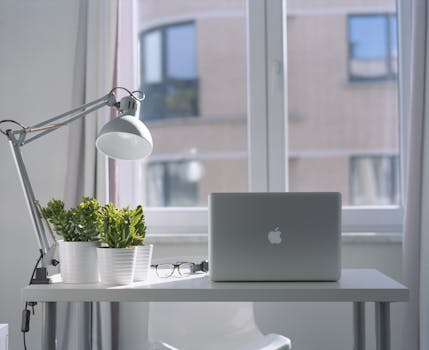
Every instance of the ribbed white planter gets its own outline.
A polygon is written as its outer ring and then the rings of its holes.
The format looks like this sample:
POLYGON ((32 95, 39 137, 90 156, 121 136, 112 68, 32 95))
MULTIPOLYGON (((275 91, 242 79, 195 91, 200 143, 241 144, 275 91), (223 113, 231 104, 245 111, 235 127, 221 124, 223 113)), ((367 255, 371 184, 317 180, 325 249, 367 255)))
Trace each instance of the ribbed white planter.
POLYGON ((134 278, 136 250, 133 246, 132 248, 97 248, 97 254, 100 277, 100 282, 107 285, 126 285, 132 283, 134 278))
POLYGON ((59 241, 59 250, 60 268, 62 279, 64 283, 98 283, 98 269, 96 248, 101 244, 98 242, 73 242, 59 241))
POLYGON ((150 269, 151 262, 153 249, 153 245, 151 243, 150 245, 136 246, 136 263, 134 281, 142 281, 146 280, 150 269))

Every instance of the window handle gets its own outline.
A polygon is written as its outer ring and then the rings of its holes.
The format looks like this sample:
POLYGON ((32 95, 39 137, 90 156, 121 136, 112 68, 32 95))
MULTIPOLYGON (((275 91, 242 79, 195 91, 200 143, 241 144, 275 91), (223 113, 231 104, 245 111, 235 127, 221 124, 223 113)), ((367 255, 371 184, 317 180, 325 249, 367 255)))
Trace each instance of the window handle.
POLYGON ((283 64, 281 60, 275 59, 271 61, 271 87, 273 92, 282 92, 283 90, 283 64))

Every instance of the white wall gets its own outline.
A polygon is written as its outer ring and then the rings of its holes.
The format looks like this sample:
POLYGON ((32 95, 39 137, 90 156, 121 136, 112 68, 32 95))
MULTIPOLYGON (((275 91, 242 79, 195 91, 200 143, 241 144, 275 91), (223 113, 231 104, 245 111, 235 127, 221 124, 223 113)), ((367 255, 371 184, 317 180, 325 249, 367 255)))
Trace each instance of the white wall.
MULTIPOLYGON (((70 109, 71 105, 71 88, 76 26, 77 1, 59 0, 1 0, 0 5, 0 98, 1 104, 0 119, 13 118, 27 126, 70 109)), ((20 331, 21 313, 23 306, 20 294, 21 288, 28 283, 31 271, 38 256, 38 247, 11 154, 6 138, 0 135, 0 304, 0 323, 9 323, 10 350, 23 348, 20 331)), ((23 154, 36 196, 43 204, 52 197, 62 197, 64 185, 67 130, 60 130, 23 148, 23 154)), ((37 306, 35 318, 31 322, 28 343, 30 349, 40 349, 40 327, 37 322, 41 315, 41 307, 37 306)))

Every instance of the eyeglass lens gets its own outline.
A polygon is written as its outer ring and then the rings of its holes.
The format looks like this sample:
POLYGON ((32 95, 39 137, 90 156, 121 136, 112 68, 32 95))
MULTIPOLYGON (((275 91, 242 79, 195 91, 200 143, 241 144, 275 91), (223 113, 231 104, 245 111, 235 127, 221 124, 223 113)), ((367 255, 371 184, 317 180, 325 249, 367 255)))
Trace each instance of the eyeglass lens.
POLYGON ((182 263, 178 266, 179 274, 183 276, 187 276, 193 273, 193 265, 194 264, 185 262, 186 263, 182 263))
POLYGON ((174 271, 175 268, 173 264, 160 264, 156 266, 156 271, 159 277, 164 278, 171 277, 169 276, 173 275, 174 271))
POLYGON ((183 262, 185 263, 175 264, 161 264, 157 265, 156 270, 157 275, 162 278, 166 278, 171 276, 174 274, 174 270, 177 268, 180 276, 186 276, 190 275, 194 272, 193 263, 183 262))

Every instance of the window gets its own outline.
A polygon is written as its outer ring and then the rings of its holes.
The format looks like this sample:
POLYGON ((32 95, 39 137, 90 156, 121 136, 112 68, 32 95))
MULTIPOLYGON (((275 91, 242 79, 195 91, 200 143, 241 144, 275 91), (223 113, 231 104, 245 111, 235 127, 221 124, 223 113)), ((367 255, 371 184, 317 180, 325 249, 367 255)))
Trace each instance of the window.
MULTIPOLYGON (((398 174, 392 160, 389 172, 382 167, 386 163, 376 157, 371 161, 364 161, 358 156, 388 154, 399 160, 399 132, 398 93, 396 74, 396 60, 390 59, 396 50, 396 35, 392 34, 396 28, 396 17, 392 14, 368 15, 350 14, 354 9, 345 4, 339 5, 329 0, 323 9, 309 9, 299 2, 288 2, 287 33, 287 59, 288 63, 287 88, 288 114, 296 117, 288 119, 289 189, 293 191, 341 191, 343 206, 355 206, 400 205, 400 190, 398 174), (391 84, 343 84, 351 77, 355 79, 372 79, 389 76, 391 84), (368 194, 369 188, 362 182, 367 174, 364 169, 367 163, 371 163, 374 174, 372 196, 368 194), (343 40, 348 36, 351 47, 351 58, 346 55, 348 43, 343 40), (320 50, 322 46, 330 50, 320 50), (388 184, 390 193, 386 193, 388 184), (347 64, 350 70, 347 75, 347 64)), ((384 5, 386 10, 394 10, 395 1, 385 0, 384 5)), ((370 11, 376 5, 360 3, 370 11)))
POLYGON ((350 80, 368 80, 395 79, 397 74, 397 23, 396 16, 392 14, 370 14, 366 15, 352 15, 348 16, 349 65, 349 76, 350 80))
POLYGON ((193 22, 167 25, 144 31, 140 34, 142 89, 146 95, 146 100, 141 112, 143 120, 194 116, 198 116, 198 82, 196 70, 196 59, 195 26, 193 22))
MULTIPOLYGON (((250 41, 251 46, 260 45, 250 52, 250 63, 253 55, 259 58, 250 70, 251 113, 257 118, 265 113, 266 125, 251 121, 255 126, 251 132, 251 150, 256 151, 265 163, 254 162, 252 179, 258 176, 267 184, 259 190, 282 190, 281 178, 274 178, 275 174, 283 173, 286 180, 285 189, 292 191, 338 191, 342 193, 343 211, 343 232, 401 232, 403 215, 397 167, 400 155, 397 70, 396 53, 396 1, 386 0, 382 5, 388 23, 389 29, 387 46, 392 59, 384 63, 389 66, 391 84, 345 84, 350 78, 348 37, 357 26, 353 18, 360 18, 360 13, 353 14, 359 3, 359 11, 365 10, 369 13, 381 10, 378 3, 359 1, 352 6, 346 2, 326 1, 317 5, 311 1, 266 1, 265 6, 256 1, 250 1, 251 6, 250 19, 259 29, 249 28, 250 32, 265 37, 260 43, 250 41), (381 155, 388 154, 393 157, 388 171, 384 161, 374 161, 374 197, 365 196, 366 187, 356 185, 360 178, 353 171, 361 165, 350 166, 350 159, 362 155, 381 155), (281 76, 281 62, 286 62, 285 79, 287 83, 282 95, 281 76), (260 62, 265 62, 265 72, 257 69, 260 62), (257 136, 261 129, 266 133, 265 139, 257 136), (286 50, 284 61, 281 47, 282 43, 286 50), (278 15, 282 8, 286 16, 278 15), (262 12, 266 18, 257 17, 262 12), (283 39, 278 33, 283 31, 283 39), (288 118, 283 117, 287 110, 288 118), (265 50, 265 54, 257 55, 265 50)), ((376 58, 371 45, 354 52, 366 58, 376 58)), ((355 40, 366 38, 367 32, 357 32, 355 40)), ((379 76, 362 71, 365 78, 379 76)))
POLYGON ((351 189, 351 199, 350 201, 352 205, 399 205, 399 171, 398 156, 356 156, 351 158, 350 162, 351 170, 351 189))
MULTIPOLYGON (((142 106, 144 119, 159 119, 148 124, 153 136, 155 148, 153 155, 140 169, 143 176, 136 176, 138 188, 144 192, 136 201, 145 205, 148 218, 159 232, 201 233, 207 230, 207 195, 212 192, 247 191, 340 191, 343 198, 343 231, 348 232, 400 232, 402 223, 402 205, 398 171, 400 156, 397 69, 396 0, 383 0, 383 5, 358 0, 360 7, 332 0, 325 1, 316 6, 311 1, 253 0, 238 0, 221 3, 202 0, 183 6, 182 2, 174 0, 159 2, 139 0, 141 7, 139 14, 142 84, 148 97, 142 106), (181 25, 193 27, 193 58, 184 59, 186 65, 192 62, 194 69, 183 68, 185 78, 198 77, 198 109, 195 114, 181 111, 161 113, 166 107, 164 96, 159 107, 153 107, 153 101, 161 95, 148 88, 164 86, 168 63, 166 45, 180 49, 183 45, 167 44, 167 30, 181 25), (353 60, 372 61, 381 59, 380 52, 389 53, 383 56, 383 70, 351 64, 353 60), (389 84, 346 84, 352 77, 358 79, 389 79, 389 84), (192 167, 200 169, 197 176, 188 176, 192 167), (367 34, 374 30, 382 31, 373 38, 367 34), (375 15, 361 15, 377 11, 383 13, 375 15), (192 115, 199 118, 172 118, 192 115), (163 216, 165 212, 169 215, 168 224, 163 216), (369 175, 373 186, 369 188, 369 175), (198 167, 190 163, 198 161, 198 167)), ((176 36, 179 43, 186 42, 190 32, 176 36)))
MULTIPOLYGON (((140 58, 140 84, 147 95, 141 106, 141 117, 149 126, 154 142, 154 151, 145 164, 138 165, 141 176, 135 176, 140 193, 135 200, 120 199, 120 204, 143 203, 147 208, 152 207, 167 209, 181 207, 193 210, 197 207, 207 207, 209 193, 215 192, 248 191, 247 99, 246 94, 246 0, 236 0, 224 4, 213 1, 193 1, 185 4, 182 0, 153 1, 149 0, 138 0, 138 23, 140 58)), ((127 191, 128 197, 133 196, 132 191, 127 191)))
POLYGON ((201 165, 198 161, 171 161, 169 162, 153 162, 148 164, 146 169, 147 193, 148 198, 147 203, 148 206, 156 207, 177 206, 181 207, 194 206, 197 204, 198 196, 198 182, 200 179, 203 171, 201 165))

